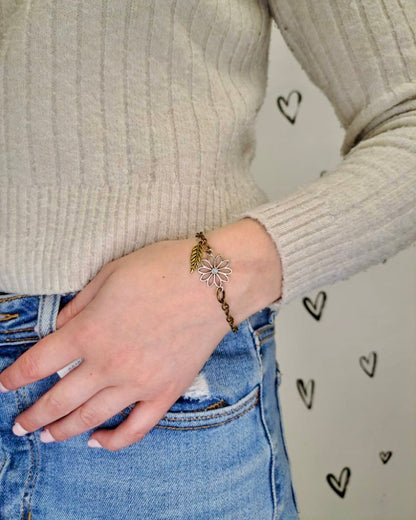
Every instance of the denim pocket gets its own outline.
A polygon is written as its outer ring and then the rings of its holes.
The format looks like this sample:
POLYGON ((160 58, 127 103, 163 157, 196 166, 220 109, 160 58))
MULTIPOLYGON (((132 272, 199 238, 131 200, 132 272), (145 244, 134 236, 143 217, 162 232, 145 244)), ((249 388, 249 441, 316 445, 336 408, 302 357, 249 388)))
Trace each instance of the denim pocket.
POLYGON ((259 387, 257 386, 247 394, 231 405, 223 406, 215 408, 208 407, 201 411, 182 411, 176 412, 168 411, 155 427, 172 430, 193 430, 205 428, 209 428, 226 424, 239 418, 257 406, 259 398, 259 387))
MULTIPOLYGON (((226 424, 239 418, 257 406, 259 399, 259 387, 257 386, 232 405, 224 404, 225 400, 221 401, 220 406, 213 404, 197 408, 194 402, 194 409, 186 409, 182 411, 170 411, 174 408, 170 409, 154 427, 172 430, 192 430, 215 427, 226 424)), ((133 403, 100 425, 99 428, 115 428, 128 417, 135 404, 133 403)))

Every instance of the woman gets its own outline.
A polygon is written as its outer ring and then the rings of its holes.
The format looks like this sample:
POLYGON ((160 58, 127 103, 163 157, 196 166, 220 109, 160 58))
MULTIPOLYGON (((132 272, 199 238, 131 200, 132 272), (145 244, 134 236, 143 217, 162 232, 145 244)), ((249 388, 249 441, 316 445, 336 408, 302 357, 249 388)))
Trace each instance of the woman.
POLYGON ((416 6, 413 0, 364 0, 360 2, 321 0, 227 0, 199 1, 123 0, 96 2, 2 0, 2 149, 0 290, 1 402, 1 518, 62 519, 298 519, 298 512, 279 412, 279 369, 275 358, 274 319, 281 306, 315 288, 347 278, 410 245, 415 236, 416 101, 416 6), (281 200, 270 201, 251 178, 249 168, 255 149, 255 119, 264 99, 271 25, 273 18, 305 72, 330 100, 346 132, 342 148, 343 159, 333 171, 281 200))

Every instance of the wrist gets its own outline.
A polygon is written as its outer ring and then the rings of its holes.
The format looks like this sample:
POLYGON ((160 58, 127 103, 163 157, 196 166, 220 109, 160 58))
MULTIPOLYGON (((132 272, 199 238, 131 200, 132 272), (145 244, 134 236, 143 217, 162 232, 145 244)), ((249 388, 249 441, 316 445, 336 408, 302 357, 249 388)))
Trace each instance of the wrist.
MULTIPOLYGON (((230 275, 228 284, 224 282, 223 286, 226 296, 226 300, 230 307, 230 313, 234 318, 235 324, 239 324, 249 316, 280 298, 282 289, 282 267, 279 253, 274 242, 265 228, 259 221, 251 218, 244 218, 205 234, 214 254, 220 253, 222 257, 230 260, 230 266, 233 271, 230 275)), ((216 302, 220 309, 220 304, 216 302)))

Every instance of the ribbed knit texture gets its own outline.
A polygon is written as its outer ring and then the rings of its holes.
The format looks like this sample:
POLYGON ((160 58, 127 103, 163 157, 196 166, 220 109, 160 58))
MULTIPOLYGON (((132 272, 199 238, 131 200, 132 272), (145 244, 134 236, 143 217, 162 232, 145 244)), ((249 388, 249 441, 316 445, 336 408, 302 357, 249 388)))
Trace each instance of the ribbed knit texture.
POLYGON ((80 289, 108 262, 155 241, 190 237, 202 229, 207 232, 247 215, 260 221, 268 231, 282 257, 283 292, 276 308, 315 288, 335 282, 390 257, 416 240, 416 2, 412 0, 269 0, 115 0, 89 1, 1 0, 0 5, 1 34, 0 53, 0 291, 33 294, 62 293, 80 289), (249 170, 255 151, 255 120, 265 95, 271 25, 274 18, 291 50, 312 81, 326 94, 346 132, 341 151, 343 158, 339 165, 317 181, 302 187, 284 199, 271 201, 253 180, 249 170))

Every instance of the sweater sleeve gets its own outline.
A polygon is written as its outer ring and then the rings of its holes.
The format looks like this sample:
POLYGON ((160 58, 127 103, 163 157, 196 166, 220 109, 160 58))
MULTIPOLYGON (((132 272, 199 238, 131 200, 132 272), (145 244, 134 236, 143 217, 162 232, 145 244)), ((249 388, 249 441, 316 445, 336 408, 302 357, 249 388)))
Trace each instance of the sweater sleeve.
POLYGON ((328 98, 345 132, 341 150, 341 162, 318 180, 301 186, 287 197, 260 205, 238 214, 237 218, 251 217, 258 220, 271 236, 280 254, 282 265, 282 295, 272 304, 277 308, 314 289, 349 277, 392 256, 416 241, 416 2, 412 0, 363 0, 358 2, 323 0, 269 0, 269 8, 288 46, 310 79, 328 98))

